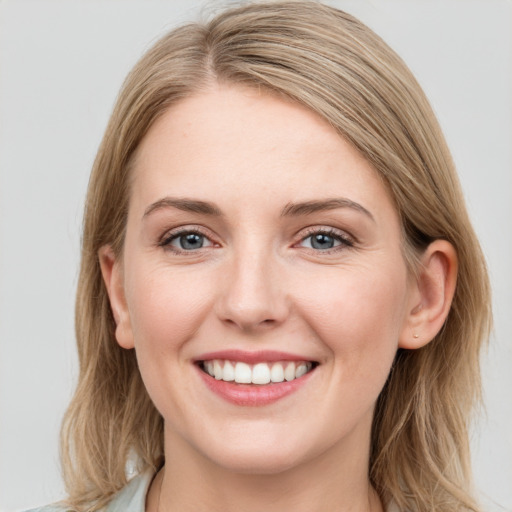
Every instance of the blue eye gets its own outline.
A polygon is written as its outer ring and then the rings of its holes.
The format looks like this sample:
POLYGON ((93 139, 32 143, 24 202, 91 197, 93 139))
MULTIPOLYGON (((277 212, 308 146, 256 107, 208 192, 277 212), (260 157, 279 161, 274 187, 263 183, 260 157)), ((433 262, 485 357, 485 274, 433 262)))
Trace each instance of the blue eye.
POLYGON ((213 244, 206 236, 198 232, 188 231, 172 235, 163 241, 161 245, 165 246, 169 246, 178 251, 193 251, 212 246, 213 244))
POLYGON ((333 248, 337 242, 339 245, 339 241, 335 240, 332 236, 321 233, 311 236, 311 244, 312 248, 323 250, 333 248))
POLYGON ((340 246, 350 246, 352 245, 351 241, 336 233, 321 231, 317 231, 302 239, 301 246, 321 251, 333 249, 340 246))

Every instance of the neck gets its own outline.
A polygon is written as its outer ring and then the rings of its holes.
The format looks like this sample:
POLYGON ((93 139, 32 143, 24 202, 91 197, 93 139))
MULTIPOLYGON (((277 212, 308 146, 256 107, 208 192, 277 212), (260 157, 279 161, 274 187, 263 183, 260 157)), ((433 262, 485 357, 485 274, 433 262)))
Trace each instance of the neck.
POLYGON ((238 512, 242 510, 246 512, 281 512, 288 509, 297 512, 323 512, 327 510, 338 512, 382 512, 382 506, 368 479, 368 452, 360 453, 361 443, 353 443, 359 451, 339 447, 331 448, 313 459, 285 470, 270 474, 243 473, 220 467, 191 449, 189 444, 179 442, 166 432, 166 452, 169 451, 164 469, 157 475, 148 495, 146 512, 238 512))

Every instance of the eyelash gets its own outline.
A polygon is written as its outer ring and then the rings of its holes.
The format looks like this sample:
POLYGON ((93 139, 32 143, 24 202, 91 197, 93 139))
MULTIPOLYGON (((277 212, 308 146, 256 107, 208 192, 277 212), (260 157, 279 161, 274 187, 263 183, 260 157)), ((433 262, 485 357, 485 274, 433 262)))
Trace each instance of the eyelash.
POLYGON ((322 249, 306 248, 316 253, 327 254, 331 254, 354 246, 354 240, 346 234, 333 228, 325 228, 311 227, 306 230, 306 236, 302 236, 298 244, 302 243, 309 238, 313 237, 315 235, 324 235, 332 238, 336 241, 340 242, 340 244, 331 248, 320 250, 322 249))
MULTIPOLYGON (((354 241, 345 234, 332 228, 325 228, 311 227, 306 230, 306 232, 294 246, 295 247, 315 235, 324 235, 330 237, 336 241, 340 242, 338 245, 328 249, 316 249, 312 247, 306 248, 316 253, 327 254, 331 254, 354 246, 354 241)), ((158 246, 177 254, 191 255, 204 248, 186 250, 175 247, 170 243, 184 235, 199 235, 210 242, 213 247, 216 243, 212 241, 210 236, 198 228, 188 228, 184 227, 164 234, 158 243, 158 246)))
POLYGON ((201 230, 197 228, 188 228, 184 227, 170 232, 166 232, 158 243, 158 247, 159 246, 176 254, 181 254, 190 255, 195 253, 203 248, 195 250, 190 250, 180 249, 171 245, 173 241, 184 235, 198 235, 209 241, 212 245, 216 245, 211 239, 211 237, 201 230))

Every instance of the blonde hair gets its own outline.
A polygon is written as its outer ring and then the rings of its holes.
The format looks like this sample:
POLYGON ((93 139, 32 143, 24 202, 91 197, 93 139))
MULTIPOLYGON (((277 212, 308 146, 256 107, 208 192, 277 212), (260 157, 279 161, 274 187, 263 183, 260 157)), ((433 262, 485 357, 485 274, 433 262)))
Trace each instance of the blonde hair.
POLYGON ((372 31, 347 13, 314 2, 293 1, 249 4, 222 12, 206 24, 190 24, 172 31, 151 47, 127 77, 116 104, 92 170, 85 209, 81 265, 76 306, 76 329, 80 366, 78 387, 64 419, 62 434, 62 459, 70 506, 77 510, 98 510, 126 483, 125 466, 130 453, 135 454, 139 470, 159 467, 163 459, 163 422, 143 386, 134 351, 123 350, 115 341, 113 319, 98 260, 98 249, 109 243, 118 255, 122 250, 128 206, 130 169, 137 147, 154 121, 175 103, 216 81, 261 88, 294 100, 322 116, 368 159, 389 186, 402 222, 405 256, 411 269, 417 268, 417 256, 434 239, 446 239, 456 248, 459 265, 458 281, 452 307, 443 329, 430 344, 418 350, 399 350, 386 384, 378 400, 373 423, 369 477, 384 503, 394 501, 400 510, 433 511, 479 510, 471 495, 471 473, 468 440, 468 424, 471 410, 480 398, 479 352, 482 344, 488 337, 491 320, 489 286, 484 259, 467 215, 461 190, 447 145, 425 95, 402 60, 372 31))

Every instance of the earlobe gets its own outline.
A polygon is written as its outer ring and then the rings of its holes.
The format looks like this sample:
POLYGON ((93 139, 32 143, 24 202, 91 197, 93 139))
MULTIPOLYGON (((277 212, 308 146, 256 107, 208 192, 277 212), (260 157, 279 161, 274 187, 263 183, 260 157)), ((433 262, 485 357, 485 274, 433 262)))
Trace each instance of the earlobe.
POLYGON ((436 336, 441 329, 449 313, 455 291, 457 275, 457 256, 454 247, 447 240, 436 240, 428 246, 421 259, 421 263, 410 297, 409 306, 399 341, 399 348, 416 349, 426 345, 436 336))
POLYGON ((125 349, 129 349, 134 348, 134 346, 129 313, 126 302, 121 261, 116 256, 111 247, 107 245, 102 247, 98 253, 99 260, 102 274, 109 298, 110 304, 116 327, 115 334, 118 344, 125 349))

